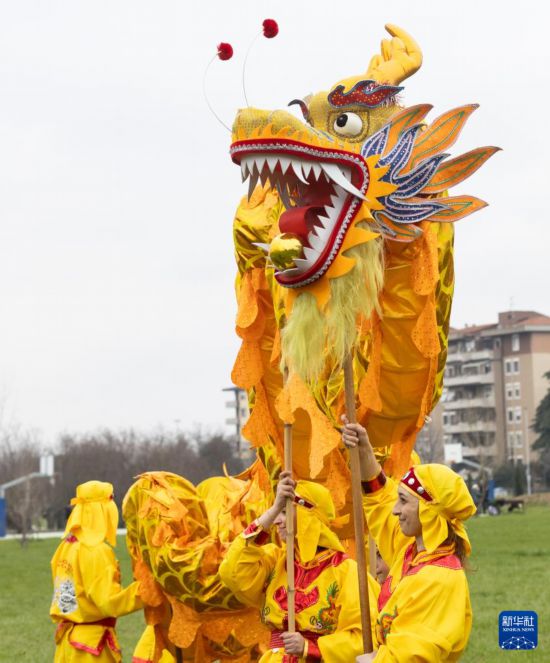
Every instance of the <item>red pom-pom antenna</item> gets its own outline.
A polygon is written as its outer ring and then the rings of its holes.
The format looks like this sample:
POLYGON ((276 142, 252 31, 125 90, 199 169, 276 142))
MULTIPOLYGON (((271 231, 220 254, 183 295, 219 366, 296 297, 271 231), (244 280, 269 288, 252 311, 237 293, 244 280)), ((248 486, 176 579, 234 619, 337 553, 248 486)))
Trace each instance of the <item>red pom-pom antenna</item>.
POLYGON ((250 45, 248 49, 244 60, 242 76, 242 82, 243 92, 247 106, 250 106, 246 92, 245 75, 246 67, 249 55, 254 44, 259 37, 264 36, 269 39, 275 38, 279 31, 279 27, 276 21, 268 18, 263 21, 262 26, 262 32, 257 33, 250 45))
POLYGON ((233 48, 230 43, 220 42, 217 47, 217 51, 208 64, 203 75, 203 95, 208 108, 221 125, 225 127, 230 132, 232 132, 230 128, 218 115, 213 108, 209 100, 206 87, 206 83, 208 72, 212 63, 218 59, 224 61, 231 59, 233 55, 233 48))
POLYGON ((275 37, 279 33, 279 28, 277 22, 273 19, 265 19, 263 22, 263 33, 265 37, 270 39, 275 37))
POLYGON ((233 55, 233 49, 231 44, 222 42, 217 46, 217 55, 220 60, 225 61, 231 59, 233 55))

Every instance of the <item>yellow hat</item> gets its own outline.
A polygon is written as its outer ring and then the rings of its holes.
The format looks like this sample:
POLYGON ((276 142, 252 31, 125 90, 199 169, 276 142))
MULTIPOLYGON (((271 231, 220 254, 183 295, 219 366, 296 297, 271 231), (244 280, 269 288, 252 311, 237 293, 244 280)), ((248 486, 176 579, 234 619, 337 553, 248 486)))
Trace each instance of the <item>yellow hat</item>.
POLYGON ((313 559, 319 546, 334 550, 345 551, 338 537, 329 527, 329 522, 334 525, 339 524, 340 520, 336 518, 335 508, 329 491, 323 486, 314 482, 299 480, 295 492, 297 530, 296 537, 301 562, 307 562, 313 559))
POLYGON ((113 488, 112 483, 96 481, 89 481, 78 486, 76 490, 76 497, 70 500, 74 507, 66 524, 65 535, 72 531, 83 544, 93 546, 107 540, 112 546, 116 546, 116 532, 119 516, 117 507, 113 499, 113 488))
POLYGON ((449 527, 464 541, 466 554, 470 555, 471 545, 463 522, 475 514, 476 508, 469 491, 462 477, 445 465, 437 464, 426 464, 411 467, 401 480, 401 485, 414 495, 419 498, 419 517, 422 528, 422 538, 427 551, 432 552, 440 546, 449 536, 449 527))

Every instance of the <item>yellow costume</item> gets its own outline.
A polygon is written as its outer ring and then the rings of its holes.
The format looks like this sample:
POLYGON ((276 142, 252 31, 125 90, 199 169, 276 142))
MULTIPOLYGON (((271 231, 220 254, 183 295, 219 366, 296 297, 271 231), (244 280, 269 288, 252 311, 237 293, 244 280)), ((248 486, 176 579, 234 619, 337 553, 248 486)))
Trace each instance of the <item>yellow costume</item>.
POLYGON ((56 550, 51 562, 54 590, 49 616, 57 623, 55 663, 99 662, 106 663, 121 661, 121 655, 115 631, 116 618, 143 607, 138 592, 139 583, 135 582, 125 589, 121 588, 119 566, 111 546, 116 544, 116 529, 118 521, 118 510, 112 498, 113 488, 110 483, 91 481, 78 486, 76 497, 70 502, 75 505, 68 520, 63 540, 56 550))
POLYGON ((460 560, 455 553, 455 543, 448 541, 452 529, 452 539, 460 540, 466 554, 470 553, 470 544, 462 521, 475 514, 475 506, 462 478, 444 465, 430 464, 411 467, 399 484, 419 498, 419 513, 425 550, 417 552, 414 538, 404 536, 400 528, 398 518, 391 513, 397 497, 397 484, 383 474, 369 482, 364 482, 364 507, 368 525, 383 558, 390 567, 390 572, 381 589, 378 602, 379 614, 377 624, 378 653, 374 660, 378 663, 420 661, 424 662, 457 661, 467 644, 472 624, 472 613, 467 580, 460 560))
MULTIPOLYGON (((328 524, 335 521, 335 511, 330 494, 322 485, 300 480, 297 484, 296 508, 297 524, 295 571, 295 596, 296 628, 306 640, 305 657, 285 655, 281 634, 287 630, 287 578, 285 549, 272 544, 264 544, 267 535, 255 522, 234 540, 220 569, 221 579, 243 603, 261 608, 262 621, 272 630, 270 648, 260 659, 261 663, 296 663, 300 661, 324 661, 328 663, 348 663, 363 652, 356 562, 346 554, 337 536, 329 528, 328 524)), ((371 602, 371 621, 375 623, 378 588, 374 579, 369 577, 369 594, 371 602)))

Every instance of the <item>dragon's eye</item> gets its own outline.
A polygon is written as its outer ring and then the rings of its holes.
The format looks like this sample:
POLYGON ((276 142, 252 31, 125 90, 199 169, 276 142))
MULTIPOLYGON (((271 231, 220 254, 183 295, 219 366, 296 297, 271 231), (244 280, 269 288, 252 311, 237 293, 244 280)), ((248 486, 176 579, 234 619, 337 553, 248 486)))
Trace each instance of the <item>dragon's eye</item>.
POLYGON ((358 136, 363 131, 363 122, 360 116, 351 112, 347 112, 339 115, 336 119, 333 126, 335 132, 344 136, 358 136))

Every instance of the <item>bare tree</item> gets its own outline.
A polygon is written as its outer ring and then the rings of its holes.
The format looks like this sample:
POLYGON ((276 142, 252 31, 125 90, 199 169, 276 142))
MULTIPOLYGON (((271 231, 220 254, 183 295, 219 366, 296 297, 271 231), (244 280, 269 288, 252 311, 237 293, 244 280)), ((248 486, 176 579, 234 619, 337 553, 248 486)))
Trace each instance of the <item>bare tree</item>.
MULTIPOLYGON (((20 485, 10 487, 6 493, 6 508, 8 525, 22 533, 22 542, 25 544, 34 520, 43 514, 44 507, 51 499, 52 488, 48 481, 40 478, 28 478, 20 485)), ((0 483, 3 484, 9 481, 27 476, 39 470, 40 446, 39 442, 32 433, 26 432, 17 427, 10 427, 0 430, 0 483)))
POLYGON ((443 462, 444 456, 443 442, 441 432, 429 421, 424 426, 419 433, 416 440, 415 448, 423 463, 439 463, 443 462))

